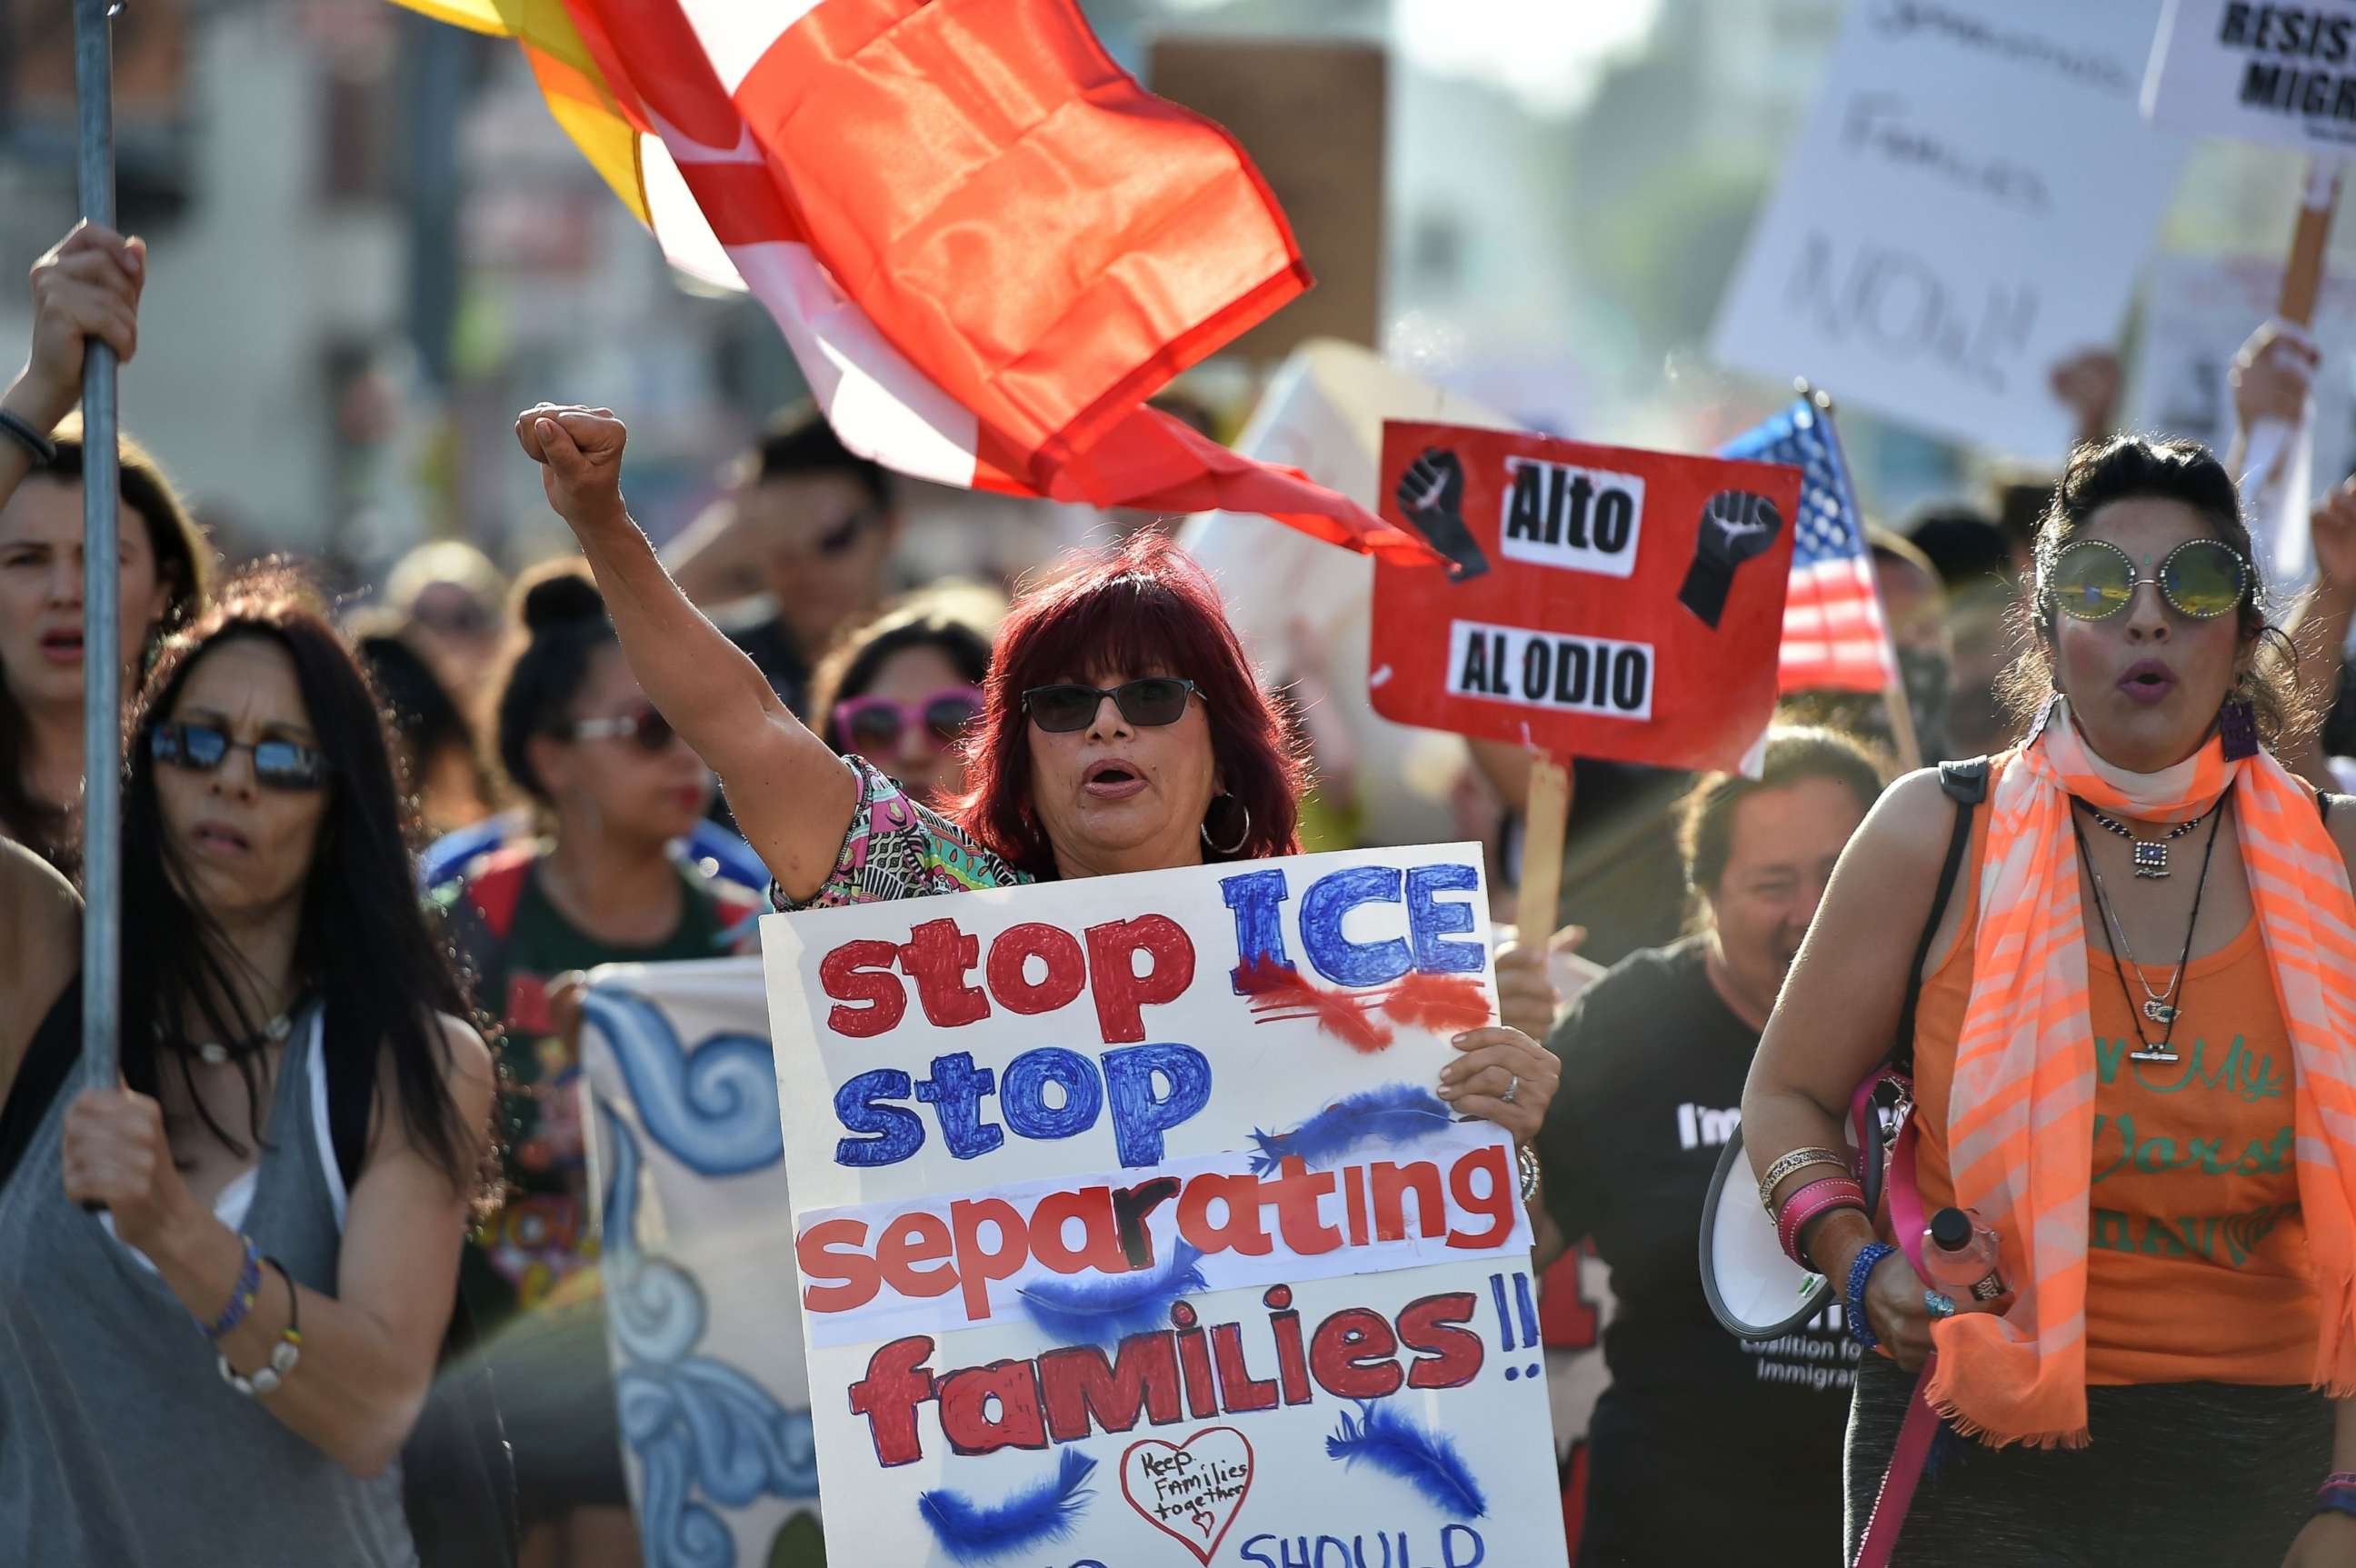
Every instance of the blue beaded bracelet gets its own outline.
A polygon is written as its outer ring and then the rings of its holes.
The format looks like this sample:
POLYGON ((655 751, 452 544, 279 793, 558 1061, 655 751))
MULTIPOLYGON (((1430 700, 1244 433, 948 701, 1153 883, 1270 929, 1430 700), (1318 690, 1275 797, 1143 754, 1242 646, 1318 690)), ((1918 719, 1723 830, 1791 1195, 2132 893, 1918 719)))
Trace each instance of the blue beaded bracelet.
POLYGON ((244 1251, 241 1268, 229 1302, 220 1316, 203 1329, 209 1339, 217 1341, 241 1324, 255 1304, 260 1286, 261 1257, 252 1239, 240 1235, 244 1251))
POLYGON ((1852 1337, 1868 1351, 1877 1349, 1879 1342, 1869 1321, 1864 1297, 1865 1290, 1871 1273, 1880 1261, 1899 1251, 1894 1246, 1878 1240, 1866 1244, 1856 1255, 1849 1271, 1847 1285, 1847 1329, 1852 1337))

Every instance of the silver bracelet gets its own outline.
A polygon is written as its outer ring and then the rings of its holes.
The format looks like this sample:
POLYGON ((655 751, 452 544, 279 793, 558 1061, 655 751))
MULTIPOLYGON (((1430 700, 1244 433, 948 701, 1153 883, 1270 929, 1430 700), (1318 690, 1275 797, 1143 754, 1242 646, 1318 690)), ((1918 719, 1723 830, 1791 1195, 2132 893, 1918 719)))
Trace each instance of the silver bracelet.
POLYGON ((24 447, 39 464, 54 463, 59 454, 56 445, 28 422, 5 408, 0 408, 0 429, 24 447))
POLYGON ((1519 1177, 1521 1197, 1526 1204, 1534 1197, 1540 1185, 1541 1174, 1541 1162, 1534 1148, 1526 1144, 1517 1151, 1516 1157, 1519 1177))

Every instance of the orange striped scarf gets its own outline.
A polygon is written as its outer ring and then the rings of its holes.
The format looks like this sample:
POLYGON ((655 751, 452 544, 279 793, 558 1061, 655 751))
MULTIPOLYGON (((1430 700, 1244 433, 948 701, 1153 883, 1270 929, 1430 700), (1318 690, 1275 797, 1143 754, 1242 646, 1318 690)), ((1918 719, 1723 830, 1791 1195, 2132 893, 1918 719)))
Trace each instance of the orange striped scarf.
POLYGON ((1934 1409, 1987 1444, 2080 1446, 2087 1441, 2084 1334, 2095 1065, 2088 1008, 2088 975, 2071 795, 2108 811, 2151 819, 2195 814, 2233 789, 2243 854, 2294 1059, 2297 1176, 2322 1324, 2311 1382, 2337 1398, 2356 1389, 2356 909, 2344 864, 2308 789, 2269 754, 2228 763, 2215 737, 2196 756, 2158 774, 2126 774, 2094 757, 2056 698, 2024 746, 2000 759, 1987 835, 1971 993, 1957 1044, 1947 1127, 1955 1203, 1977 1209, 2000 1234, 2004 1269, 2018 1295, 2007 1315, 1965 1314, 1933 1326, 1939 1361, 1928 1393, 1934 1409))

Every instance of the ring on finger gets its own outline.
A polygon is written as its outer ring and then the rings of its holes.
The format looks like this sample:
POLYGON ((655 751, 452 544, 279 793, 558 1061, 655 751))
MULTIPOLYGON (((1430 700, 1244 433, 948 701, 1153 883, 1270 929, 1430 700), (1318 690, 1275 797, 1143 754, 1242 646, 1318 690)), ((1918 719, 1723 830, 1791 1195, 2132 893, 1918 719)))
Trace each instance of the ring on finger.
POLYGON ((1519 1076, 1509 1072, 1509 1084, 1499 1098, 1504 1104, 1514 1104, 1516 1101, 1521 1079, 1519 1076))
POLYGON ((1925 1288, 1923 1299, 1926 1310, 1934 1320, 1951 1317, 1957 1312, 1957 1305, 1953 1297, 1934 1289, 1925 1288))

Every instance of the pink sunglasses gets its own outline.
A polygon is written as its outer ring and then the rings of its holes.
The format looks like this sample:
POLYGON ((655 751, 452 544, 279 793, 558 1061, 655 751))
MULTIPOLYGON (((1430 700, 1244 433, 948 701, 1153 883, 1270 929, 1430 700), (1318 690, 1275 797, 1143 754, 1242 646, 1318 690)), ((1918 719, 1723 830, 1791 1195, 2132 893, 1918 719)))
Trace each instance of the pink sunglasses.
POLYGON ((887 753, 896 749, 911 726, 928 733, 937 746, 955 743, 983 712, 984 693, 974 686, 958 686, 937 691, 914 705, 871 694, 846 699, 833 708, 833 725, 849 750, 861 753, 887 753))

